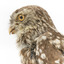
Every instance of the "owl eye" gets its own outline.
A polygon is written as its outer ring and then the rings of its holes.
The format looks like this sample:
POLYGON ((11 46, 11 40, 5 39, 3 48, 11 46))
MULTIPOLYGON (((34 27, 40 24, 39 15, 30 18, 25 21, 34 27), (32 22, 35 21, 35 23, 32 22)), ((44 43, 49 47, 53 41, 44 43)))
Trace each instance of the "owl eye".
POLYGON ((18 18, 19 21, 23 21, 24 20, 24 16, 23 15, 19 15, 18 18))

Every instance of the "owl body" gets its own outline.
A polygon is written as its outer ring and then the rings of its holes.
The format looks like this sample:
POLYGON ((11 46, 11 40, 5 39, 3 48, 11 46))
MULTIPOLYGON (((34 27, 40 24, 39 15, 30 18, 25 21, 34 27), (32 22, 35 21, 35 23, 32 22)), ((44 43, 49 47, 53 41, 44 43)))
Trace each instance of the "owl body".
POLYGON ((17 34, 17 42, 19 49, 20 47, 20 51, 21 63, 24 64, 64 64, 64 57, 63 55, 64 51, 63 53, 64 49, 64 36, 59 33, 55 27, 50 17, 46 11, 40 7, 36 6, 27 6, 22 8, 21 8, 17 10, 12 14, 10 22, 10 32, 13 34, 17 34))

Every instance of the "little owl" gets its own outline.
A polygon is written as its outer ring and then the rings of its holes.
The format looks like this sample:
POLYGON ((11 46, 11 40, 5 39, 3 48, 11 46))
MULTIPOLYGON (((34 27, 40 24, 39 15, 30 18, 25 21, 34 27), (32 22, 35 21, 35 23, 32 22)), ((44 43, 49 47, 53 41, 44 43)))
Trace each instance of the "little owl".
POLYGON ((53 23, 50 17, 46 11, 42 8, 38 6, 33 5, 29 6, 23 7, 19 9, 12 13, 14 14, 11 15, 10 24, 9 33, 16 34, 17 36, 17 43, 20 50, 21 63, 24 64, 64 64, 64 36, 59 33, 53 23))

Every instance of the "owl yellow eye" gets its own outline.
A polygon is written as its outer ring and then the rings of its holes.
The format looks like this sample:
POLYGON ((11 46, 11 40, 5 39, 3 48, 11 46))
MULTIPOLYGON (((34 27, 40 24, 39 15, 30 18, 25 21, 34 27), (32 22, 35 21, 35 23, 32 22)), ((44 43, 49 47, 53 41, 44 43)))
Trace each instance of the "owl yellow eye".
POLYGON ((18 18, 19 21, 23 21, 24 20, 24 16, 23 15, 19 15, 18 18))

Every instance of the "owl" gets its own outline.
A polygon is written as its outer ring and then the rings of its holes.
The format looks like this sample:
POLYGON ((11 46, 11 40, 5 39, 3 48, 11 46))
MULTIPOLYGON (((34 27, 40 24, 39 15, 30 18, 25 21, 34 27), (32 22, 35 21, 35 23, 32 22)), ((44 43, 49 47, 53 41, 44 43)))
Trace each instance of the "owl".
POLYGON ((21 64, 64 64, 64 36, 58 32, 51 19, 47 12, 42 8, 38 6, 34 5, 29 5, 31 6, 26 6, 19 9, 18 9, 12 13, 10 21, 9 33, 12 34, 16 34, 17 36, 17 43, 18 47, 20 50, 21 64))

